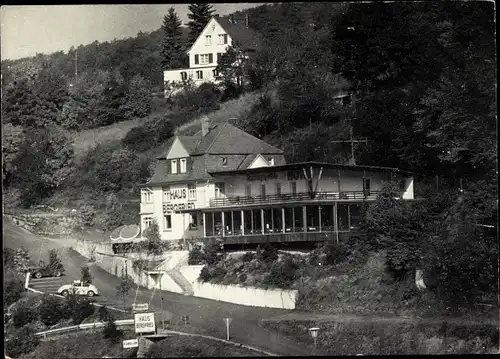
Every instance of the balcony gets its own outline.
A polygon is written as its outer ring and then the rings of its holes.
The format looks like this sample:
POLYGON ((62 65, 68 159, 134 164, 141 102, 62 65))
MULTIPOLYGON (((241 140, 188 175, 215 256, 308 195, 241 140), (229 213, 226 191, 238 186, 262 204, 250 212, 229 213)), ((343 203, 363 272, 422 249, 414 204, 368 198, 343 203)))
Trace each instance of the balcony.
POLYGON ((262 196, 240 196, 210 199, 209 203, 211 207, 249 206, 263 204, 282 204, 296 202, 312 203, 326 201, 348 201, 375 200, 380 191, 373 191, 366 193, 363 191, 343 191, 341 192, 318 192, 314 198, 310 197, 309 193, 304 192, 293 194, 278 194, 262 196))
MULTIPOLYGON (((327 241, 329 242, 336 241, 337 237, 334 231, 325 232, 307 233, 290 233, 282 234, 284 233, 263 235, 228 236, 223 238, 223 245, 248 244, 282 243, 305 242, 323 242, 327 241)), ((344 231, 338 233, 339 241, 343 241, 356 232, 348 232, 344 231)), ((204 240, 213 240, 213 238, 208 237, 204 240)))

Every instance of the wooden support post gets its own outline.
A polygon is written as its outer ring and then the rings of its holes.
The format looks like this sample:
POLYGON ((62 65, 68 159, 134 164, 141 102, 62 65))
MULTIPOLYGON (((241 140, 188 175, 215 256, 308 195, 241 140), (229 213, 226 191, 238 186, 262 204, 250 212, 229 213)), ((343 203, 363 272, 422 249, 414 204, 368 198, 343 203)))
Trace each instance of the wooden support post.
POLYGON ((303 228, 304 232, 307 232, 307 206, 303 206, 303 228))
POLYGON ((282 232, 284 235, 286 231, 285 226, 286 228, 285 223, 285 211, 284 207, 281 208, 282 216, 282 232))
POLYGON ((264 215, 264 210, 262 209, 260 209, 261 213, 261 233, 264 234, 265 234, 265 230, 264 215))
POLYGON ((244 210, 241 210, 241 232, 244 237, 245 234, 245 221, 244 210))
POLYGON ((321 213, 321 208, 323 207, 319 206, 318 205, 319 225, 319 231, 320 233, 322 228, 321 221, 322 220, 321 213))
POLYGON ((335 201, 333 210, 334 222, 333 220, 334 226, 334 230, 337 244, 339 241, 339 237, 338 218, 338 203, 336 202, 335 201))
POLYGON ((222 237, 225 237, 225 215, 224 211, 221 211, 221 216, 222 232, 222 237))
POLYGON ((316 195, 319 183, 322 175, 323 169, 323 167, 321 167, 320 170, 317 181, 315 187, 314 191, 314 195, 316 195))
POLYGON ((339 200, 340 198, 341 189, 340 176, 340 169, 337 169, 338 184, 339 200))

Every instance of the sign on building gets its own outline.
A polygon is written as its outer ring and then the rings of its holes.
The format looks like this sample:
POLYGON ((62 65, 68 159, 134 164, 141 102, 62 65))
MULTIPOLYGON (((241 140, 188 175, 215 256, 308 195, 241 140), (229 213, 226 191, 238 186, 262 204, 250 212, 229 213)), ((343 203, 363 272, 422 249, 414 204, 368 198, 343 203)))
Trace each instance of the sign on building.
POLYGON ((133 339, 129 340, 123 340, 123 347, 124 349, 129 348, 133 348, 138 347, 138 339, 133 339))
POLYGON ((135 327, 135 332, 138 333, 148 333, 155 332, 156 330, 154 313, 137 313, 134 315, 135 327))
POLYGON ((133 304, 132 307, 133 311, 148 311, 149 308, 148 303, 144 303, 142 304, 133 304))

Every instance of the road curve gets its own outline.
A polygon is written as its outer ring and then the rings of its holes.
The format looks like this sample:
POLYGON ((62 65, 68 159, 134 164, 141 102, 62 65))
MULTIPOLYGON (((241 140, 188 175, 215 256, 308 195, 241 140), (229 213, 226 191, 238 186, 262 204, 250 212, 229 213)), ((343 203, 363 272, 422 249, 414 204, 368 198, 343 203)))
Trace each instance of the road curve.
MULTIPOLYGON (((150 303, 150 308, 159 313, 162 305, 161 299, 163 296, 163 309, 168 312, 164 319, 169 319, 173 322, 180 322, 182 316, 189 315, 189 331, 221 338, 225 338, 226 332, 223 318, 230 317, 232 321, 230 328, 231 340, 265 350, 280 355, 311 355, 311 348, 298 343, 294 340, 281 334, 269 331, 259 325, 260 320, 290 313, 288 310, 244 306, 189 296, 163 291, 141 288, 137 291, 133 290, 126 299, 129 305, 136 299, 136 303, 150 303)), ((69 282, 80 277, 81 266, 88 265, 88 260, 73 250, 66 247, 58 241, 37 236, 3 219, 3 231, 4 247, 16 248, 22 246, 26 248, 36 263, 39 259, 48 260, 48 250, 54 248, 61 248, 63 264, 66 270, 63 281, 69 282)), ((94 278, 93 282, 101 292, 99 300, 119 306, 122 301, 116 297, 116 288, 120 279, 93 264, 90 271, 94 278)))

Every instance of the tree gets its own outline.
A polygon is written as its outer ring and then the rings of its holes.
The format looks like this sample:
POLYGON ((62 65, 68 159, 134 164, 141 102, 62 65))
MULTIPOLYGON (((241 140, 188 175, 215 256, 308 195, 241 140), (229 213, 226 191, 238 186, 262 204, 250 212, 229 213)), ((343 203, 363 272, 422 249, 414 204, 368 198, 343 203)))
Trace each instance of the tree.
POLYGON ((249 59, 245 54, 237 42, 234 42, 221 57, 218 63, 216 70, 217 75, 216 79, 222 82, 222 84, 226 89, 226 91, 233 95, 237 95, 243 92, 244 86, 248 81, 249 59))
POLYGON ((163 70, 180 68, 184 63, 183 59, 185 58, 182 36, 182 31, 181 27, 182 23, 174 9, 175 8, 170 8, 167 15, 164 16, 162 28, 164 37, 162 43, 162 60, 161 62, 163 70))
POLYGON ((215 11, 211 5, 207 3, 193 3, 188 6, 190 13, 188 13, 188 17, 191 21, 188 22, 189 32, 188 41, 191 46, 203 30, 206 25, 212 17, 215 11))
POLYGON ((158 255, 163 253, 163 244, 160 235, 159 230, 159 226, 155 218, 151 225, 146 229, 144 235, 147 239, 148 252, 149 254, 158 255))
POLYGON ((151 105, 152 101, 151 92, 151 87, 150 83, 141 76, 136 74, 129 83, 127 94, 127 105, 128 113, 124 114, 126 118, 132 118, 136 117, 141 118, 146 117, 151 111, 151 105))
POLYGON ((126 308, 126 296, 127 296, 134 285, 134 283, 131 278, 127 276, 123 276, 121 279, 120 283, 117 285, 116 290, 116 296, 119 297, 121 296, 123 300, 123 304, 125 310, 126 308))
POLYGON ((13 174, 17 171, 17 169, 14 163, 15 159, 19 152, 24 141, 24 131, 23 127, 19 126, 15 126, 10 123, 6 123, 6 124, 2 126, 2 153, 3 161, 2 165, 3 169, 2 174, 5 186, 9 185, 13 174))
POLYGON ((92 283, 93 277, 90 272, 90 268, 87 266, 85 266, 81 268, 81 281, 87 283, 92 283))

